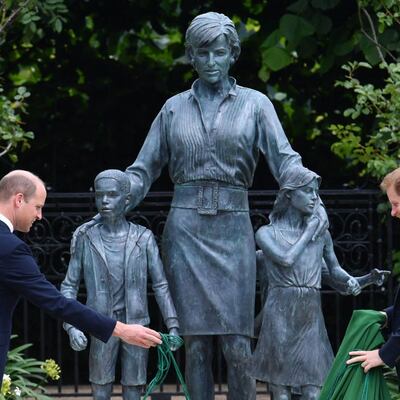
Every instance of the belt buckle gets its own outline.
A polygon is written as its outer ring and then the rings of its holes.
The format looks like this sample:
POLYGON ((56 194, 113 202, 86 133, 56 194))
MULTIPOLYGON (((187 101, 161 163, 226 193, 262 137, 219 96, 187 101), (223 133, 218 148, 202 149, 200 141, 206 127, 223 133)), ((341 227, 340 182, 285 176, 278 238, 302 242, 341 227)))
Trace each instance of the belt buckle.
POLYGON ((198 214, 205 215, 217 215, 218 210, 218 206, 219 188, 218 184, 214 182, 210 182, 201 186, 198 188, 197 209, 198 214))

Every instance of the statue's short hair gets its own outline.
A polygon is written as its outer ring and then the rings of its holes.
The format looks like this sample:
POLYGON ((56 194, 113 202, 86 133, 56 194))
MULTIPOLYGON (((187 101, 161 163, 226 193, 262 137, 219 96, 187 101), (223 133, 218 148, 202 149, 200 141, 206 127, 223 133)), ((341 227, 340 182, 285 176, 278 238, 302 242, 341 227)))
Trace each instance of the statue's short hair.
POLYGON ((238 58, 241 50, 239 38, 234 24, 232 20, 223 14, 214 12, 206 12, 208 13, 201 14, 195 17, 190 24, 186 32, 185 42, 186 54, 189 61, 191 62, 193 57, 193 49, 201 47, 209 44, 219 36, 224 34, 230 46, 235 62, 238 58))
POLYGON ((0 181, 0 201, 5 201, 9 200, 12 196, 19 193, 23 194, 26 201, 28 201, 36 192, 37 186, 39 182, 45 186, 43 181, 39 177, 32 173, 28 171, 22 170, 14 170, 4 176, 0 181))
POLYGON ((116 169, 109 169, 99 173, 95 178, 94 183, 96 184, 97 181, 101 179, 108 178, 116 180, 119 183, 121 191, 126 194, 130 194, 130 181, 126 173, 116 169))
POLYGON ((396 193, 396 194, 400 196, 400 167, 394 170, 386 175, 383 179, 380 185, 381 190, 386 193, 386 192, 388 188, 393 186, 396 193))

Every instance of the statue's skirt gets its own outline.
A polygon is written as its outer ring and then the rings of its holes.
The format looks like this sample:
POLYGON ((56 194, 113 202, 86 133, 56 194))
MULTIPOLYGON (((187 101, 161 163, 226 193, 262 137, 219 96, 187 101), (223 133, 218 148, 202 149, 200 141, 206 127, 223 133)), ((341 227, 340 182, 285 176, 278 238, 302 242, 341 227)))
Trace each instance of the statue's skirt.
POLYGON ((202 215, 195 209, 171 207, 163 235, 162 248, 163 260, 170 289, 177 310, 181 335, 203 335, 236 334, 249 336, 253 335, 256 268, 254 234, 248 211, 218 211, 216 215, 202 215))

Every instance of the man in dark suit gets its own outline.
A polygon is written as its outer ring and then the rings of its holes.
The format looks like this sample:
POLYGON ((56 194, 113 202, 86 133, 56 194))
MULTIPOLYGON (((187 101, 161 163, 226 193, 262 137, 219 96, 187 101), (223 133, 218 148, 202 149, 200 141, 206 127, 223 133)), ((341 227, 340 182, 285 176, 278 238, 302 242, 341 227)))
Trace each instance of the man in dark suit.
POLYGON ((44 184, 38 177, 27 171, 15 170, 3 177, 0 181, 0 326, 0 379, 3 376, 11 332, 12 320, 12 315, 19 298, 22 296, 54 317, 69 323, 106 343, 111 336, 117 336, 128 343, 147 348, 161 344, 160 334, 150 329, 136 324, 128 325, 100 314, 75 300, 66 298, 41 274, 28 246, 15 235, 12 231, 28 232, 35 221, 42 219, 42 210, 46 197, 46 192, 44 184))
MULTIPOLYGON (((366 374, 372 368, 386 364, 392 368, 396 366, 399 374, 400 368, 400 292, 398 288, 395 298, 394 304, 384 310, 387 316, 387 327, 390 333, 388 339, 380 349, 368 351, 353 351, 349 353, 352 358, 346 362, 349 364, 360 362, 366 374)), ((400 168, 398 168, 385 176, 380 186, 382 190, 386 193, 391 206, 391 215, 396 218, 400 218, 400 168)))

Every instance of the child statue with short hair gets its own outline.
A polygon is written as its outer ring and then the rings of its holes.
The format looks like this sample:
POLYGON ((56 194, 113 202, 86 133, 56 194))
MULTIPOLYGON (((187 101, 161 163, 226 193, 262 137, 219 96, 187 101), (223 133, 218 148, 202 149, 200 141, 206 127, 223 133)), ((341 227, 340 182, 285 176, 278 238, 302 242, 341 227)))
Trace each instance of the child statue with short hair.
MULTIPOLYGON (((119 170, 109 169, 97 175, 94 182, 96 206, 101 217, 99 223, 75 235, 67 273, 60 290, 67 298, 77 298, 81 277, 83 277, 87 292, 87 305, 104 314, 126 323, 148 325, 150 321, 147 300, 147 281, 150 276, 156 300, 170 334, 178 335, 178 320, 154 236, 150 230, 126 220, 125 209, 130 200, 130 181, 125 173, 119 170)), ((114 336, 105 344, 92 337, 89 358, 89 379, 91 383, 94 400, 110 400, 115 374, 115 368, 118 355, 121 359, 121 381, 124 400, 139 400, 142 388, 146 383, 146 377, 148 350, 126 344, 114 336)), ((71 325, 63 324, 70 337, 70 345, 75 351, 86 349, 87 339, 83 333, 71 325)))

